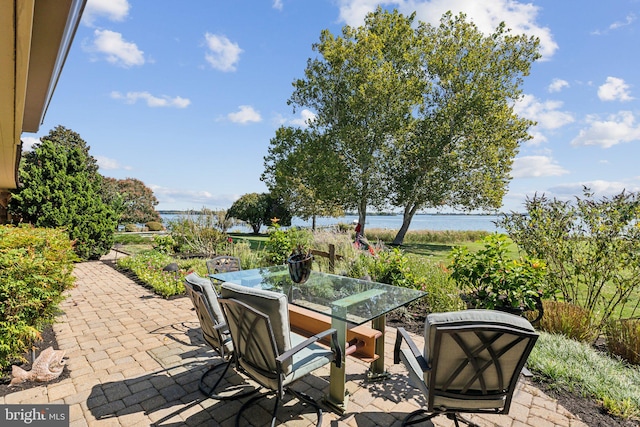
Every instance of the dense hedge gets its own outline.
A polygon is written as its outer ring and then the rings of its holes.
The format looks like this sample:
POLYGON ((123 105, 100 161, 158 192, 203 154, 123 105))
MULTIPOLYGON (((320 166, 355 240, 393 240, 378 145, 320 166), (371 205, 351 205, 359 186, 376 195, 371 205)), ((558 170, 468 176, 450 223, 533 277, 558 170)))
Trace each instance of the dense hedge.
POLYGON ((0 226, 0 369, 4 369, 21 357, 38 337, 43 326, 54 320, 59 302, 63 299, 62 292, 72 286, 74 282, 72 274, 73 262, 77 257, 67 234, 61 230, 37 228, 24 225, 19 227, 7 226, 0 226))

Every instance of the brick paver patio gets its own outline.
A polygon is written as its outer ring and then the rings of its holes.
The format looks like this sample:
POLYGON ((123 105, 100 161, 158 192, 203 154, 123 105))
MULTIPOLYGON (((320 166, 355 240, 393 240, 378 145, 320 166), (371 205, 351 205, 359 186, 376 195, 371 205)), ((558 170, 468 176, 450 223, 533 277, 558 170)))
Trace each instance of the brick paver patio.
MULTIPOLYGON (((75 269, 77 285, 61 305, 63 311, 54 327, 60 348, 65 350, 70 377, 59 382, 9 394, 0 400, 0 404, 39 403, 64 403, 70 405, 70 426, 196 426, 232 426, 241 401, 219 401, 205 397, 198 391, 198 380, 209 364, 220 361, 201 339, 198 321, 188 298, 162 299, 110 267, 106 260, 78 264, 75 269)), ((350 394, 348 412, 342 416, 325 410, 323 425, 339 427, 398 426, 404 417, 424 403, 423 396, 407 383, 404 366, 391 364, 395 329, 389 327, 386 333, 386 359, 391 378, 383 383, 366 383, 365 376, 367 365, 351 358, 347 360, 347 388, 350 394)), ((580 420, 538 389, 522 380, 508 416, 471 416, 472 420, 482 426, 500 426, 507 427, 586 426, 580 420)), ((304 427, 315 425, 315 413, 292 399, 280 413, 281 426, 304 427)), ((328 390, 329 370, 327 366, 295 384, 295 388, 305 392, 320 400, 328 390)), ((258 403, 246 411, 246 421, 257 427, 268 423, 272 399, 258 403)), ((444 416, 433 419, 436 426, 449 426, 454 424, 444 416)), ((225 379, 232 382, 241 380, 238 375, 230 371, 225 379)), ((422 342, 420 337, 415 337, 418 344, 422 342)))

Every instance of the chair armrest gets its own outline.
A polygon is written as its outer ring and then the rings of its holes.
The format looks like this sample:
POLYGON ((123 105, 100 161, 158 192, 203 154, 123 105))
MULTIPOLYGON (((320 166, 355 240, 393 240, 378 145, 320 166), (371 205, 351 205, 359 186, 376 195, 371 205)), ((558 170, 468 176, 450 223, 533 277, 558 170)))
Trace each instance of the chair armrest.
POLYGON ((222 333, 228 332, 228 326, 225 321, 221 323, 218 323, 214 325, 214 330, 215 330, 222 333))
POLYGON ((288 359, 301 350, 331 334, 332 347, 331 349, 334 354, 334 361, 337 367, 341 367, 342 357, 342 351, 337 339, 337 330, 332 328, 311 336, 301 343, 283 353, 276 358, 276 362, 279 364, 288 359))
POLYGON ((400 327, 397 330, 397 334, 394 349, 394 364, 400 363, 400 351, 401 345, 403 340, 405 340, 412 354, 418 363, 423 372, 429 371, 430 368, 424 357, 420 351, 417 347, 412 339, 404 328, 400 327))

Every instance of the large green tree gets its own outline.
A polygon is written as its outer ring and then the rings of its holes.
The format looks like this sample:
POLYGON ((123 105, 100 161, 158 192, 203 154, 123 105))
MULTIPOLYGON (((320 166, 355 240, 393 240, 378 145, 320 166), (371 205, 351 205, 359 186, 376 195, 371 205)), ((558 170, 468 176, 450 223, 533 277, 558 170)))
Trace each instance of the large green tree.
POLYGON ((444 206, 467 209, 499 207, 509 182, 512 162, 520 143, 528 138, 527 130, 532 123, 517 116, 512 109, 521 92, 522 79, 529 73, 531 63, 539 57, 537 38, 510 34, 502 23, 493 33, 485 35, 463 15, 444 14, 438 27, 422 23, 414 24, 415 15, 407 16, 380 8, 366 17, 364 26, 356 28, 345 26, 341 37, 336 37, 326 30, 322 32, 320 42, 313 47, 320 55, 308 61, 304 79, 294 81, 294 91, 289 101, 295 108, 310 108, 316 116, 309 124, 310 131, 319 134, 324 142, 318 149, 334 152, 343 167, 323 169, 326 175, 346 172, 345 176, 327 182, 342 184, 340 188, 333 188, 345 197, 342 205, 347 209, 357 208, 361 224, 365 224, 367 208, 393 206, 404 210, 404 220, 394 242, 401 243, 413 217, 421 209, 444 206))
POLYGON ((24 222, 28 222, 40 227, 66 229, 74 244, 75 252, 83 259, 96 259, 109 251, 113 242, 113 234, 117 225, 116 216, 112 208, 103 202, 101 195, 101 177, 97 172, 96 162, 88 153, 88 147, 78 134, 59 125, 34 146, 34 150, 25 154, 21 165, 20 176, 22 187, 13 193, 9 208, 13 216, 24 222))
POLYGON ((508 188, 512 163, 521 142, 530 138, 528 131, 533 122, 517 116, 514 111, 514 103, 520 96, 523 77, 529 74, 531 63, 539 57, 537 39, 521 35, 511 35, 502 23, 492 34, 485 35, 462 14, 455 17, 448 13, 441 18, 440 26, 422 25, 418 28, 425 55, 424 79, 426 85, 412 125, 396 145, 397 149, 388 163, 391 167, 390 179, 392 204, 403 209, 403 223, 394 240, 395 244, 401 244, 413 217, 420 209, 446 206, 462 209, 498 209, 502 204, 502 199, 508 188))
POLYGON ((228 217, 244 221, 250 226, 255 234, 259 233, 262 226, 271 224, 272 218, 277 218, 280 225, 289 226, 291 223, 292 216, 290 212, 285 206, 281 199, 269 193, 249 193, 242 196, 234 202, 227 212, 228 217))
POLYGON ((323 149, 321 145, 325 143, 323 136, 305 129, 290 127, 281 127, 276 131, 276 135, 270 142, 269 152, 265 159, 265 171, 260 178, 267 184, 271 193, 281 198, 292 214, 305 220, 312 219, 314 230, 316 216, 338 216, 343 214, 342 201, 341 182, 337 177, 344 177, 345 173, 339 173, 340 169, 344 166, 335 152, 323 149))
POLYGON ((413 16, 408 18, 396 12, 388 13, 378 9, 375 14, 368 15, 364 26, 356 28, 344 26, 342 37, 336 37, 326 30, 321 33, 320 42, 312 47, 320 56, 308 60, 305 77, 294 82, 294 91, 289 101, 296 108, 309 108, 316 114, 315 119, 309 123, 312 130, 323 136, 323 143, 317 149, 335 153, 342 165, 338 168, 325 167, 324 174, 330 176, 337 172, 343 175, 326 181, 333 184, 340 183, 340 187, 331 189, 342 196, 344 209, 357 209, 361 224, 366 224, 367 207, 382 207, 388 204, 390 170, 384 161, 388 152, 393 150, 393 141, 399 137, 409 122, 413 108, 419 101, 423 83, 417 74, 420 64, 419 42, 412 27, 413 16))
POLYGON ((117 179, 106 177, 104 179, 103 188, 107 195, 111 195, 110 199, 114 200, 113 193, 114 188, 122 207, 122 212, 118 222, 126 224, 129 223, 138 224, 136 223, 144 224, 150 221, 161 221, 160 215, 155 209, 158 203, 158 201, 151 189, 145 185, 142 181, 135 178, 117 179))

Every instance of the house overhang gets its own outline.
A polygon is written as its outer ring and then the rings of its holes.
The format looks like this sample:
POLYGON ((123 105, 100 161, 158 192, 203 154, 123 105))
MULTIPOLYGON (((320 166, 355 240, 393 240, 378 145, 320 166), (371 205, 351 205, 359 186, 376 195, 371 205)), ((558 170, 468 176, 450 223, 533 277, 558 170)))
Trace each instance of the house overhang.
POLYGON ((37 132, 41 124, 54 91, 84 9, 87 0, 0 0, 0 77, 0 192, 16 188, 18 184, 17 173, 21 149, 21 133, 26 132, 37 132))

